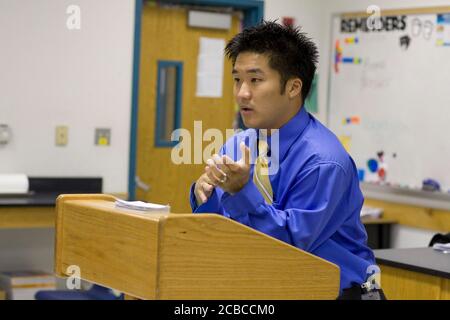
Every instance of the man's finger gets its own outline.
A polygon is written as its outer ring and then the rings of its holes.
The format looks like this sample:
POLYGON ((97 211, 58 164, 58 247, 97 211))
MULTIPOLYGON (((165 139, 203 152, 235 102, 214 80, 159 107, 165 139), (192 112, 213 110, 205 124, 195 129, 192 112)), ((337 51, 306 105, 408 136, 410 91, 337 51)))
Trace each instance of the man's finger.
POLYGON ((213 168, 217 168, 216 165, 216 164, 213 159, 209 159, 205 161, 208 164, 205 169, 205 171, 208 176, 211 180, 211 181, 215 186, 219 184, 221 177, 220 179, 220 174, 216 174, 213 170, 213 168))
POLYGON ((201 182, 198 192, 198 197, 202 204, 206 202, 212 193, 214 186, 210 185, 209 183, 203 182, 202 184, 201 182))
POLYGON ((210 180, 212 185, 217 186, 220 182, 221 177, 220 179, 218 176, 217 177, 213 171, 212 167, 207 167, 206 171, 207 175, 210 180))
POLYGON ((223 160, 222 159, 218 154, 214 154, 212 157, 212 158, 214 161, 216 165, 220 165, 223 164, 223 160))
POLYGON ((215 161, 211 158, 210 158, 206 161, 207 165, 207 166, 212 167, 216 165, 215 161))
MULTIPOLYGON (((219 164, 221 165, 210 166, 210 168, 213 172, 216 177, 220 180, 227 176, 226 169, 226 168, 223 164, 219 164)), ((215 160, 216 165, 219 161, 219 163, 223 163, 222 159, 218 156, 216 156, 220 158, 216 161, 215 160)))
POLYGON ((202 182, 203 181, 211 185, 213 185, 213 183, 207 173, 207 172, 209 169, 209 168, 207 165, 205 168, 205 174, 203 176, 202 182))
MULTIPOLYGON (((224 165, 229 171, 234 172, 240 168, 239 164, 236 162, 235 162, 229 157, 225 155, 221 157, 222 158, 224 165)), ((224 171, 226 172, 226 170, 224 167, 224 171)))
POLYGON ((240 144, 241 153, 242 157, 241 159, 244 164, 249 165, 250 165, 250 149, 246 146, 244 142, 242 141, 240 144))
POLYGON ((214 154, 213 157, 213 159, 215 163, 217 168, 225 175, 227 174, 226 171, 229 171, 225 165, 224 160, 224 156, 222 156, 222 157, 217 154, 214 154))
POLYGON ((202 186, 203 191, 208 195, 210 195, 212 192, 214 188, 214 186, 207 183, 203 183, 202 186))
POLYGON ((207 200, 207 198, 205 194, 204 193, 203 188, 203 184, 201 184, 197 191, 197 192, 196 196, 201 204, 205 203, 207 200))
POLYGON ((211 167, 210 169, 211 171, 214 175, 219 181, 219 182, 221 181, 227 176, 223 171, 216 167, 211 167))

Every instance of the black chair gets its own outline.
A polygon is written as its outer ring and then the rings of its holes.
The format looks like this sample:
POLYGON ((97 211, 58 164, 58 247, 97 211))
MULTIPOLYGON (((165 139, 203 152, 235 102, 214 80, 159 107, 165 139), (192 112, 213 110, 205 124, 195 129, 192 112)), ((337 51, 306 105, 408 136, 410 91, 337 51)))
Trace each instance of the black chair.
POLYGON ((445 234, 437 233, 432 238, 429 244, 429 247, 431 247, 436 243, 444 243, 442 244, 450 243, 450 233, 445 234))

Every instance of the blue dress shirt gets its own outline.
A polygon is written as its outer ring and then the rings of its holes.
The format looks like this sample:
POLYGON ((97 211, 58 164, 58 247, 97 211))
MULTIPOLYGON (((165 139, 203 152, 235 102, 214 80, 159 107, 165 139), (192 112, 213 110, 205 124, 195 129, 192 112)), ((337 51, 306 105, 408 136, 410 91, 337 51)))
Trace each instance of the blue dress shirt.
MULTIPOLYGON (((329 261, 340 267, 340 290, 365 282, 371 273, 367 273, 375 264, 373 252, 367 245, 367 235, 364 227, 360 220, 360 212, 364 199, 359 187, 357 172, 354 162, 334 134, 311 115, 303 108, 287 123, 279 129, 279 148, 276 153, 278 165, 277 173, 269 176, 273 191, 274 200, 272 205, 267 204, 252 180, 254 165, 251 166, 251 174, 248 183, 238 192, 232 195, 216 187, 206 203, 197 206, 194 193, 195 183, 191 188, 190 204, 195 213, 218 213, 329 261)), ((228 140, 221 150, 222 154, 227 154, 235 161, 241 158, 238 142, 245 141, 255 155, 255 145, 249 137, 258 135, 256 129, 248 129, 228 140)))

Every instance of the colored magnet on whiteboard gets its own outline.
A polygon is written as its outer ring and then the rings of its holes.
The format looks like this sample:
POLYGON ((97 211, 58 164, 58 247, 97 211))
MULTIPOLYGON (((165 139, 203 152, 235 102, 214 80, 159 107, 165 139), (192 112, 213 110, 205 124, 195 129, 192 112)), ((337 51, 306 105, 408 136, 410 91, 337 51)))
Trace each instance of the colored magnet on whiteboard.
POLYGON ((358 116, 355 116, 351 117, 351 123, 355 124, 359 124, 360 122, 360 117, 358 116))
POLYGON ((384 180, 386 176, 386 172, 384 168, 380 168, 378 171, 378 175, 381 180, 384 180))
POLYGON ((341 54, 342 52, 343 51, 341 46, 340 45, 339 39, 338 41, 337 39, 335 45, 336 53, 341 54))
POLYGON ((436 45, 439 46, 443 46, 444 44, 444 40, 442 39, 437 39, 436 41, 436 45))
POLYGON ((361 64, 362 62, 362 58, 358 57, 343 57, 342 60, 343 63, 352 64, 361 64))
POLYGON ((352 57, 343 57, 342 60, 343 63, 352 63, 354 62, 354 58, 352 57))
POLYGON ((342 124, 359 124, 360 122, 360 117, 358 116, 351 116, 353 117, 348 117, 343 119, 342 124))
POLYGON ((349 37, 345 38, 345 43, 348 44, 354 44, 359 42, 359 41, 358 37, 349 37))
POLYGON ((336 40, 335 47, 335 59, 334 64, 335 72, 338 73, 339 71, 339 63, 341 63, 342 57, 342 48, 341 48, 339 40, 336 40))
POLYGON ((358 177, 359 181, 364 181, 365 175, 365 170, 363 169, 358 169, 358 177))
POLYGON ((347 152, 350 152, 351 142, 351 136, 349 136, 343 135, 339 137, 339 139, 341 143, 347 152))
POLYGON ((369 159, 367 163, 368 169, 369 167, 370 172, 374 173, 377 172, 378 168, 378 164, 377 160, 372 158, 373 159, 369 159))

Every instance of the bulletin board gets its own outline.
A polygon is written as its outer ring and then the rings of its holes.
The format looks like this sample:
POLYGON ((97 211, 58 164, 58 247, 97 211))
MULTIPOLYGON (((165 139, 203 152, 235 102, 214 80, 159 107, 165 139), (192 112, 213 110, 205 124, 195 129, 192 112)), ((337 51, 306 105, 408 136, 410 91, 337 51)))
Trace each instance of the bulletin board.
POLYGON ((329 75, 328 110, 328 126, 339 138, 354 159, 359 170, 361 180, 372 182, 381 182, 394 185, 421 189, 423 179, 432 179, 437 181, 445 192, 450 191, 450 8, 441 7, 381 12, 380 25, 367 24, 367 14, 341 14, 332 16, 332 51, 329 75))

